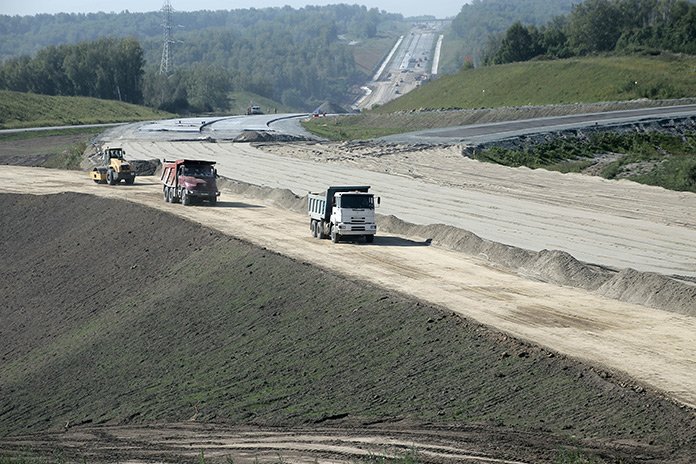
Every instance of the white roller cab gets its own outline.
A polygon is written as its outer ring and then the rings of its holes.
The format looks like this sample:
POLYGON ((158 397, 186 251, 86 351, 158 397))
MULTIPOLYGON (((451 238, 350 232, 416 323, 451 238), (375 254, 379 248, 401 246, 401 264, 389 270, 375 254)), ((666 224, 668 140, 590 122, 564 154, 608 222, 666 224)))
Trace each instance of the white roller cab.
POLYGON ((370 186, 331 186, 323 193, 308 193, 308 213, 310 217, 310 230, 313 236, 320 239, 330 237, 333 242, 338 242, 342 237, 364 238, 367 243, 372 243, 377 230, 375 219, 375 203, 379 204, 379 198, 375 199, 374 195, 368 191, 370 186))

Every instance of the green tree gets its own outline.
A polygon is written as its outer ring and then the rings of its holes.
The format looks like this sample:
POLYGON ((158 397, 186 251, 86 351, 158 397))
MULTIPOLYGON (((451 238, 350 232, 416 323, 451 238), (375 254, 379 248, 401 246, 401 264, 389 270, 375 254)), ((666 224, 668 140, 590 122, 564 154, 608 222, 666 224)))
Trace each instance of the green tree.
POLYGON ((493 58, 493 63, 498 64, 522 61, 526 61, 542 53, 543 49, 541 45, 541 36, 536 27, 532 26, 524 27, 521 22, 515 22, 507 31, 502 41, 499 49, 493 58))
POLYGON ((613 50, 621 34, 621 30, 624 18, 617 4, 609 0, 588 0, 575 6, 570 14, 567 32, 570 46, 579 54, 583 54, 609 51, 613 50))

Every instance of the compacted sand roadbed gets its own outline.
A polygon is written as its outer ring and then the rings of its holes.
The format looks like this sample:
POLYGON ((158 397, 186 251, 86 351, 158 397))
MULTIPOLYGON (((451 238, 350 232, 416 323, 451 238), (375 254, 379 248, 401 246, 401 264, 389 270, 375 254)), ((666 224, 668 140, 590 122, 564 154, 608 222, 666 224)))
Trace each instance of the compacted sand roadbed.
POLYGON ((383 198, 379 213, 394 215, 405 221, 420 224, 444 223, 469 231, 489 240, 536 251, 544 249, 565 251, 581 261, 620 269, 627 268, 664 274, 696 276, 696 195, 688 192, 676 192, 625 181, 610 181, 597 177, 522 168, 516 169, 473 161, 461 155, 458 147, 419 149, 411 147, 350 146, 315 144, 274 144, 258 147, 242 143, 117 141, 134 159, 146 157, 174 159, 187 158, 216 160, 220 175, 248 183, 276 188, 287 188, 300 195, 335 185, 369 185, 375 193, 383 198))

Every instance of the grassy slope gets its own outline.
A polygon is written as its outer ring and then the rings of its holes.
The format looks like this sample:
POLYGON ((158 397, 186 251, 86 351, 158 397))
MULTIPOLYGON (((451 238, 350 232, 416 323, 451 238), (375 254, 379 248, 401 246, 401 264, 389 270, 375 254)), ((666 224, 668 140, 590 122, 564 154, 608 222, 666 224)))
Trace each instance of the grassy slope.
POLYGON ((538 61, 518 63, 464 70, 455 75, 441 78, 379 108, 377 112, 388 112, 428 108, 467 108, 513 106, 628 100, 645 97, 650 98, 679 98, 696 96, 696 57, 633 57, 596 57, 551 61, 538 61))
POLYGON ((362 41, 353 47, 353 55, 358 69, 371 79, 381 63, 387 55, 398 39, 398 37, 381 37, 362 41))
MULTIPOLYGON (((431 82, 383 106, 356 116, 344 116, 334 120, 313 120, 305 124, 307 128, 321 136, 334 140, 364 139, 397 133, 433 128, 496 121, 490 118, 490 110, 480 109, 508 107, 506 111, 496 110, 496 114, 507 119, 549 116, 568 114, 570 110, 560 106, 552 106, 535 110, 524 105, 552 105, 576 103, 595 104, 601 102, 634 100, 649 94, 653 99, 696 97, 696 57, 593 57, 580 59, 518 63, 466 70, 431 82), (464 108, 470 111, 417 111, 423 109, 447 109, 464 108)), ((602 110, 588 108, 588 112, 602 110)))
POLYGON ((165 118, 173 115, 141 106, 115 101, 83 97, 50 96, 7 91, 0 91, 0 129, 49 126, 56 125, 71 125, 122 122, 165 118))
POLYGON ((140 423, 196 419, 241 424, 290 425, 312 423, 343 414, 352 424, 393 419, 405 419, 443 424, 487 424, 560 437, 576 436, 565 443, 601 438, 601 444, 617 440, 639 444, 657 443, 649 452, 666 460, 676 450, 696 454, 685 442, 695 434, 692 414, 652 394, 603 378, 594 369, 514 340, 443 311, 363 283, 350 282, 337 275, 218 234, 172 216, 123 202, 72 194, 43 197, 0 195, 0 226, 8 238, 0 246, 6 264, 0 270, 0 375, 0 435, 61 428, 65 423, 140 423))

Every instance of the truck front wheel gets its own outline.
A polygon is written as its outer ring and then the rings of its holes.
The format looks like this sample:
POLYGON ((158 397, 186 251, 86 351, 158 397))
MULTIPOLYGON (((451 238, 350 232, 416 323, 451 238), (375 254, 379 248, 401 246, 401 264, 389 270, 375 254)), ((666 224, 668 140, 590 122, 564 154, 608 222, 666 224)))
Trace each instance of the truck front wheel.
POLYGON ((372 243, 374 240, 374 235, 366 235, 365 238, 366 243, 372 243))
POLYGON ((340 239, 340 235, 337 232, 335 227, 333 227, 332 226, 330 235, 333 243, 338 243, 340 239))
POLYGON ((181 196, 181 204, 187 206, 191 204, 191 199, 184 189, 183 191, 182 189, 181 196))

